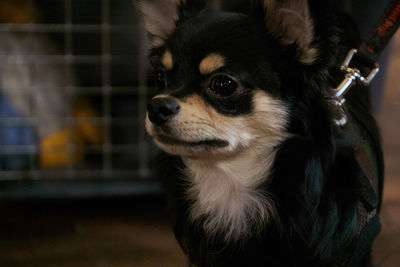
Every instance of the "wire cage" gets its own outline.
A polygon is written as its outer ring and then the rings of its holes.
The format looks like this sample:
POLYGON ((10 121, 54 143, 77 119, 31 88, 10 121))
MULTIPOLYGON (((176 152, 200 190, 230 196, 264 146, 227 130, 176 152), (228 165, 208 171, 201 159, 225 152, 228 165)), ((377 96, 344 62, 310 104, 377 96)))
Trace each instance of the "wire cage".
POLYGON ((148 94, 152 87, 148 74, 146 33, 139 23, 132 0, 2 0, 0 6, 0 198, 14 197, 107 194, 132 194, 159 191, 158 184, 153 181, 150 167, 155 149, 146 141, 143 121, 148 94))
MULTIPOLYGON (((143 124, 148 97, 152 94, 153 86, 147 58, 148 42, 146 33, 141 24, 134 6, 134 0, 0 0, 0 199, 28 197, 50 197, 126 195, 162 192, 152 173, 152 163, 156 150, 146 136, 143 124)), ((209 1, 213 8, 220 8, 223 2, 229 7, 244 1, 215 1, 209 1)))

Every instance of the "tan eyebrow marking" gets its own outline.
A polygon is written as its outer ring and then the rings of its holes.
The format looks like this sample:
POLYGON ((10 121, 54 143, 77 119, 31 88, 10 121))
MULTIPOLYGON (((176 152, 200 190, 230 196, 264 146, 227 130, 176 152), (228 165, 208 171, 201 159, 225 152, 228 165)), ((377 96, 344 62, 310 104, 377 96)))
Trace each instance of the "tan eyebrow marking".
POLYGON ((171 52, 168 50, 167 49, 162 57, 161 61, 164 66, 166 70, 172 70, 173 66, 173 58, 171 52))
POLYGON ((212 53, 208 55, 200 62, 199 69, 200 73, 203 75, 209 74, 218 69, 224 66, 225 66, 225 59, 222 55, 214 53, 212 53))

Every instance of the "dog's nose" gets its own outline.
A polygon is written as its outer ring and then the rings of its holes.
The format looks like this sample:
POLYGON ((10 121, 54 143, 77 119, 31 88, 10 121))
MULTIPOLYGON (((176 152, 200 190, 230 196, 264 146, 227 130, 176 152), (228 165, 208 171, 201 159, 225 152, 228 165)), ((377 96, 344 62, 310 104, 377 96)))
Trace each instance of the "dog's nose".
POLYGON ((168 97, 157 97, 152 99, 152 101, 148 104, 147 108, 149 119, 150 121, 156 125, 160 126, 164 124, 178 113, 180 109, 180 107, 178 103, 172 99, 168 97))

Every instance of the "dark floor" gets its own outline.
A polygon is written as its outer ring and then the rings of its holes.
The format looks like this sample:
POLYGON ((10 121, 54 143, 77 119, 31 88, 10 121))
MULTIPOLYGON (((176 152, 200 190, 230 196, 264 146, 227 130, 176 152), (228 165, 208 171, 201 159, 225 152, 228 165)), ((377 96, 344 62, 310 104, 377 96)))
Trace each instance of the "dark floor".
POLYGON ((159 197, 140 197, 136 198, 102 199, 85 199, 70 201, 65 200, 26 202, 3 203, 3 209, 7 215, 0 219, 0 266, 24 266, 74 266, 81 267, 94 266, 163 266, 168 267, 185 266, 185 259, 178 247, 170 231, 163 206, 163 200, 159 197))
MULTIPOLYGON (((186 266, 186 260, 173 237, 167 222, 162 199, 158 198, 127 198, 115 200, 108 199, 98 200, 60 201, 42 202, 0 203, 2 214, 0 221, 0 267, 70 266, 72 267, 103 266, 172 267, 186 266)), ((383 106, 377 117, 382 129, 386 163, 386 179, 382 221, 383 229, 374 246, 374 261, 382 267, 400 267, 400 166, 399 162, 400 150, 400 36, 398 33, 392 45, 393 51, 390 62, 383 106)))

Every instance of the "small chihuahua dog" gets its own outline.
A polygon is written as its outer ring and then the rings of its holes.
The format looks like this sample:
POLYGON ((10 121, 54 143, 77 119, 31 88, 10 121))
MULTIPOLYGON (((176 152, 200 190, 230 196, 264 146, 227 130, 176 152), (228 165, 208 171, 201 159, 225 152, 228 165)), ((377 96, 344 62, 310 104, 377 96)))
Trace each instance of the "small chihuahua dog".
POLYGON ((329 1, 308 0, 254 0, 248 12, 238 13, 210 10, 204 0, 137 0, 137 5, 142 14, 152 47, 150 57, 159 91, 149 103, 146 118, 146 130, 162 152, 157 161, 160 176, 169 197, 174 234, 193 266, 251 266, 371 266, 370 251, 372 242, 380 229, 378 215, 382 187, 383 165, 378 131, 370 110, 367 88, 355 86, 346 96, 345 107, 335 105, 333 88, 340 78, 341 49, 357 47, 359 40, 357 31, 340 10, 329 1), (338 125, 337 121, 345 116, 347 125, 338 125))

